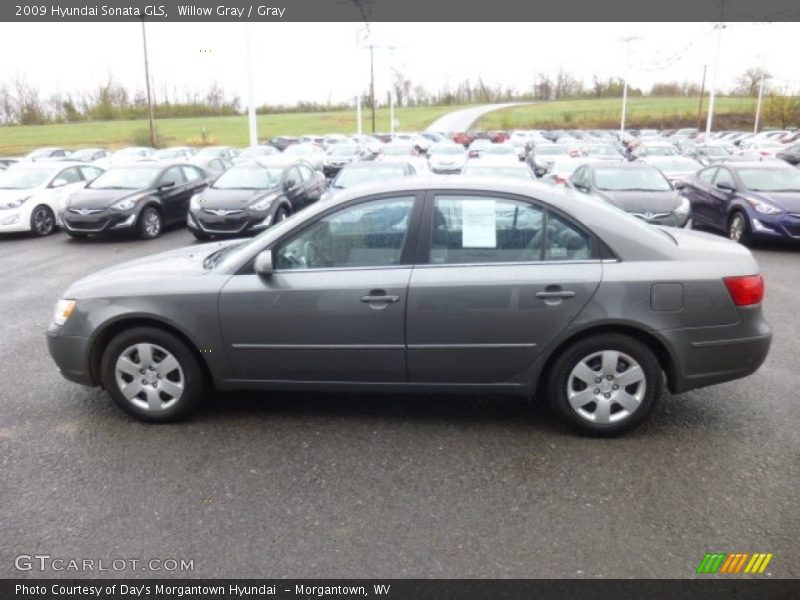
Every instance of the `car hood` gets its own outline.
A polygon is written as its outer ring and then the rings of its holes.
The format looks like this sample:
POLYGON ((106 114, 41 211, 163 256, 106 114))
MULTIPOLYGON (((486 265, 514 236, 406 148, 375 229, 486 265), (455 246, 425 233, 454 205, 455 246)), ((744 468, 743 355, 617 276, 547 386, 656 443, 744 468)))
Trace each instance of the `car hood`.
POLYGON ((219 208, 232 209, 241 209, 255 202, 258 198, 277 193, 278 186, 268 189, 249 190, 243 189, 226 189, 206 188, 199 196, 199 200, 201 208, 215 209, 219 208))
POLYGON ((762 198, 783 210, 788 212, 800 214, 800 192, 796 192, 770 192, 748 193, 748 195, 762 198))
POLYGON ((84 208, 95 209, 107 207, 123 199, 131 197, 140 196, 148 192, 148 189, 136 190, 123 190, 103 189, 83 188, 72 195, 69 200, 68 208, 84 208))
POLYGON ((658 191, 654 192, 648 191, 602 191, 598 194, 610 203, 627 212, 641 213, 644 212, 672 212, 681 202, 679 194, 676 190, 671 190, 662 192, 658 191))
POLYGON ((241 243, 241 240, 227 240, 218 242, 188 246, 125 262, 96 272, 72 284, 61 297, 72 299, 135 296, 162 293, 177 292, 190 293, 201 289, 199 281, 193 280, 214 273, 213 270, 204 269, 203 264, 204 259, 217 249, 233 244, 241 243))

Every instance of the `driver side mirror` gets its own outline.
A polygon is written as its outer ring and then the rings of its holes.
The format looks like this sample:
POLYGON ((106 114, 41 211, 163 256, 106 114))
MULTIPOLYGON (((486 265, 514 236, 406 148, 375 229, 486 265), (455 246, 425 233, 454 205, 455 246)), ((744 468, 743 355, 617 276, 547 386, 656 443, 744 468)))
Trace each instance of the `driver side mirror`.
POLYGON ((163 189, 173 187, 176 185, 176 182, 172 180, 168 181, 166 181, 161 183, 158 187, 159 189, 163 189))
POLYGON ((721 190, 728 192, 734 192, 736 191, 735 187, 731 184, 723 181, 716 184, 716 187, 721 190))
POLYGON ((68 180, 61 178, 57 178, 52 182, 50 186, 51 188, 55 188, 62 187, 68 184, 68 180))
POLYGON ((296 184, 295 180, 291 179, 284 181, 284 189, 287 190, 292 189, 296 184))
POLYGON ((267 278, 272 276, 274 269, 273 270, 272 252, 269 248, 258 254, 254 263, 254 270, 259 276, 267 278))

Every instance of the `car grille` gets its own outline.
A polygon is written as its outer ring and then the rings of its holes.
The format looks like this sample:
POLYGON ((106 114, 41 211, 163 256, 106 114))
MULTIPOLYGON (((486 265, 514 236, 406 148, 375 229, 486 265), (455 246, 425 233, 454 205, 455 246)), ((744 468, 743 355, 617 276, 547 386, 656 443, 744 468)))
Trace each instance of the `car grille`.
POLYGON ((104 217, 94 221, 76 221, 68 219, 65 219, 66 223, 70 229, 78 231, 97 232, 104 230, 108 225, 112 217, 104 217))
POLYGON ((202 228, 206 231, 213 232, 218 232, 233 233, 238 232, 244 229, 248 222, 246 218, 241 218, 237 219, 229 219, 222 221, 214 221, 210 222, 203 219, 198 219, 202 228))
POLYGON ((83 209, 69 208, 69 212, 83 216, 95 214, 102 212, 105 209, 83 209))
POLYGON ((635 216, 646 221, 652 221, 664 218, 672 214, 667 212, 668 213, 630 213, 635 216))
POLYGON ((207 209, 203 209, 205 213, 211 214, 217 216, 223 216, 234 215, 242 213, 244 211, 241 209, 209 209, 205 208, 207 209))

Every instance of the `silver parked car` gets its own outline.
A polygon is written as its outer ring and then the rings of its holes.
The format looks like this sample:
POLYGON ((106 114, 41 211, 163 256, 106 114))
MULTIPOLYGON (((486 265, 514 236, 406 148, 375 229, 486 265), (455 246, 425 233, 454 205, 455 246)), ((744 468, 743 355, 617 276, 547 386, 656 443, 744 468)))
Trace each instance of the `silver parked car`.
POLYGON ((577 430, 594 435, 614 435, 642 423, 662 394, 665 382, 673 394, 743 377, 758 369, 768 353, 772 334, 762 314, 763 279, 749 250, 728 240, 700 232, 654 227, 602 202, 568 189, 510 179, 408 177, 347 188, 328 203, 316 203, 251 239, 187 247, 128 262, 78 281, 64 292, 47 333, 50 352, 65 378, 88 386, 104 385, 115 402, 134 417, 153 422, 174 420, 189 415, 205 391, 242 389, 497 392, 546 397, 577 430))

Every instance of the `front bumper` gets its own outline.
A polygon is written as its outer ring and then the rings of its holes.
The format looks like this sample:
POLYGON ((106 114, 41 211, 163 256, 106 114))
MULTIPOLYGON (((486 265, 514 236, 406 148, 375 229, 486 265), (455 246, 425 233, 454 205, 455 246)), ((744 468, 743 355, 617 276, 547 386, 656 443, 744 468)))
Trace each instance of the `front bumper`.
POLYGON ((629 213, 641 220, 653 225, 683 228, 688 224, 691 218, 691 212, 684 215, 673 213, 629 213))
POLYGON ((273 215, 271 210, 260 213, 244 210, 238 213, 226 215, 216 215, 201 211, 188 213, 187 226, 190 230, 212 235, 238 235, 259 232, 268 227, 272 224, 273 215))
POLYGON ((87 386, 97 386, 98 382, 93 381, 89 361, 90 339, 85 337, 71 336, 62 335, 60 329, 56 326, 51 326, 47 331, 46 336, 49 353, 59 369, 63 377, 70 381, 87 386))
POLYGON ((27 232, 31 231, 30 222, 30 216, 18 210, 5 210, 0 212, 0 233, 6 233, 27 232))
POLYGON ((71 232, 88 234, 91 233, 102 233, 114 231, 123 231, 135 228, 137 219, 137 213, 132 209, 128 211, 115 211, 111 209, 107 209, 100 212, 89 215, 81 215, 68 210, 61 214, 60 222, 64 228, 71 232))
POLYGON ((787 240, 795 242, 800 242, 800 213, 784 213, 776 215, 765 215, 753 211, 749 211, 750 227, 750 232, 753 237, 765 240, 787 240))

